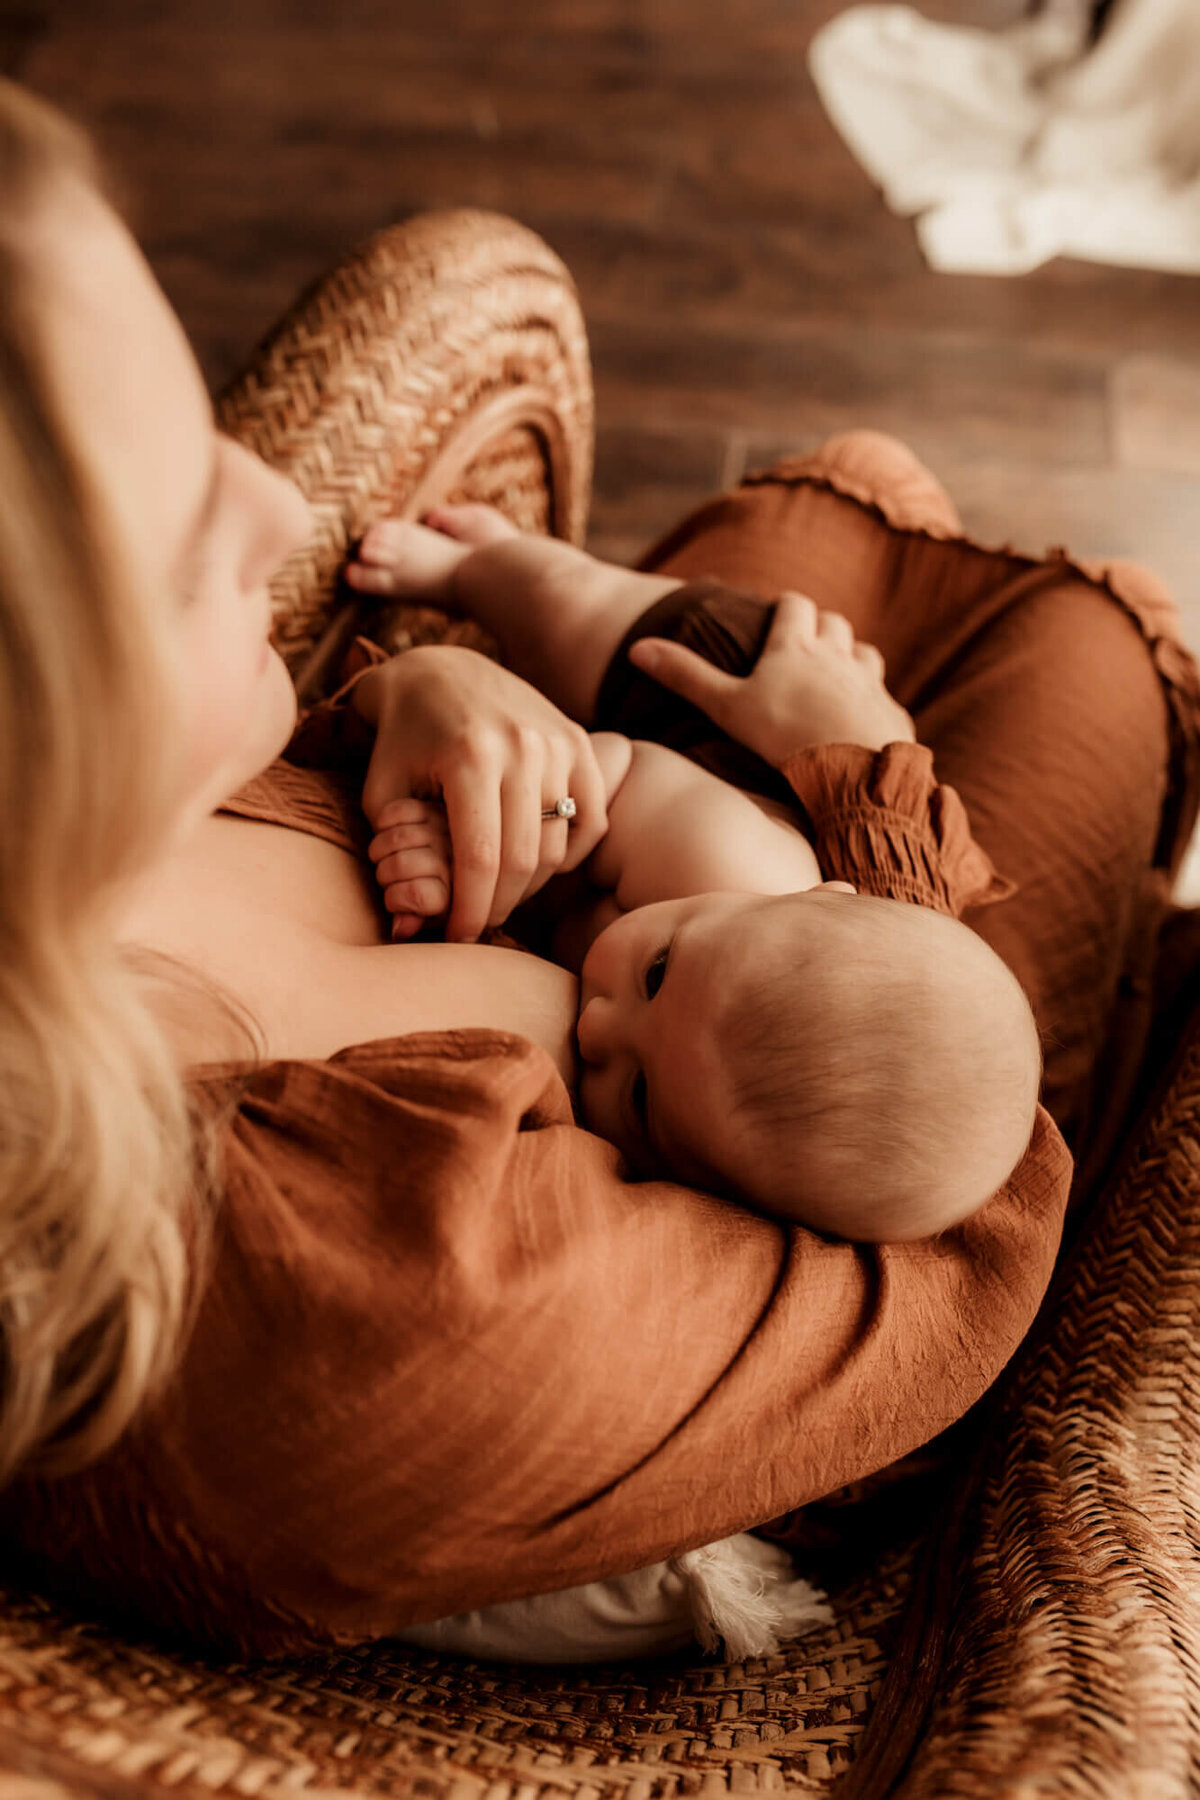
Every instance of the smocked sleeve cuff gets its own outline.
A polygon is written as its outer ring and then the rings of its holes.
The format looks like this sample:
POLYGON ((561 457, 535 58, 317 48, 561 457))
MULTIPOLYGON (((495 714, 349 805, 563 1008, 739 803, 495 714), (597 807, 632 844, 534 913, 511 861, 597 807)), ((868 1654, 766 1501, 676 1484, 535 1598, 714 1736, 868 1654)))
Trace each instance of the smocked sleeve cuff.
POLYGON ((337 770, 365 770, 374 743, 375 731, 349 703, 354 690, 368 670, 390 659, 389 653, 366 637, 359 636, 354 639, 342 662, 342 683, 330 697, 303 711, 283 756, 288 762, 301 767, 337 770))
POLYGON ((937 783, 929 748, 899 741, 878 751, 842 744, 811 746, 794 753, 780 770, 794 790, 809 820, 816 854, 825 878, 850 881, 862 892, 909 901, 959 917, 965 909, 1005 900, 1017 890, 1015 884, 1000 875, 989 857, 972 836, 966 810, 954 788, 937 783))

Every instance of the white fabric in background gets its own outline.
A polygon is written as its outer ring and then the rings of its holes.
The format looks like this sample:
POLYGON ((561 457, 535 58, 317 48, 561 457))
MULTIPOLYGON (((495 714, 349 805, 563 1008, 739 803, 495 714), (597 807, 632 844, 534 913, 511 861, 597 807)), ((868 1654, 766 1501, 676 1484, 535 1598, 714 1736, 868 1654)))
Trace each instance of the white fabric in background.
POLYGON ((402 1641, 425 1649, 482 1659, 529 1663, 614 1661, 672 1652, 698 1643, 708 1651, 722 1646, 727 1662, 776 1653, 781 1643, 833 1618, 822 1594, 796 1575, 789 1553, 749 1534, 741 1534, 647 1568, 582 1586, 514 1601, 408 1628, 397 1634, 402 1641))
POLYGON ((942 25, 900 5, 854 5, 818 33, 810 48, 810 68, 829 115, 894 212, 918 216, 917 235, 928 262, 942 271, 1024 274, 1055 255, 1200 274, 1200 0, 1117 0, 1098 45, 1087 48, 1088 0, 1056 0, 1042 15, 999 33, 942 25))

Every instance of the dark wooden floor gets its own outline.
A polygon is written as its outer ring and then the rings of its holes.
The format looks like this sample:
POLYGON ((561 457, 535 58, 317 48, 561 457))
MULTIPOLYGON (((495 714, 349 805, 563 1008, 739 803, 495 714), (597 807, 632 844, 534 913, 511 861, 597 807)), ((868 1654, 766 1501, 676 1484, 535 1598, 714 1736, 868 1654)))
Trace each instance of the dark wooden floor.
MULTIPOLYGON (((149 258, 189 329, 210 381, 218 385, 303 284, 362 234, 418 208, 477 203, 512 212, 540 230, 575 270, 591 327, 601 423, 593 544, 630 558, 696 499, 784 448, 806 447, 846 424, 872 423, 908 437, 950 485, 971 527, 989 539, 1138 555, 1172 579, 1200 638, 1200 281, 1062 262, 1020 281, 938 276, 923 266, 909 224, 890 216, 825 119, 805 68, 806 44, 838 0, 283 0, 2 0, 0 51, 9 70, 88 121, 130 181, 149 258)), ((1024 0, 924 0, 924 12, 998 28, 1024 13, 1024 0)))

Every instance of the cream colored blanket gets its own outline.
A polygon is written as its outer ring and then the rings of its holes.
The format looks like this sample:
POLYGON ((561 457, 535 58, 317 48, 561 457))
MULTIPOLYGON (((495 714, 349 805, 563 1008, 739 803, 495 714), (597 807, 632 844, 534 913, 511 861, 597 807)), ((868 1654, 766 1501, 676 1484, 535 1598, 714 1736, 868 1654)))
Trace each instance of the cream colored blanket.
POLYGON ((819 32, 809 51, 812 73, 828 113, 895 213, 917 216, 917 235, 928 261, 940 270, 1019 275, 1060 254, 1104 262, 1200 273, 1200 0, 1117 0, 1099 43, 1088 48, 1088 0, 1054 0, 1040 15, 1000 34, 938 24, 901 5, 852 6, 819 32))
POLYGON ((729 1663, 776 1653, 782 1644, 833 1618, 822 1593, 796 1575, 788 1551, 747 1534, 740 1534, 647 1568, 577 1587, 501 1604, 401 1630, 399 1638, 418 1647, 483 1659, 536 1663, 608 1661, 665 1654, 698 1642, 706 1651, 720 1650, 729 1663))

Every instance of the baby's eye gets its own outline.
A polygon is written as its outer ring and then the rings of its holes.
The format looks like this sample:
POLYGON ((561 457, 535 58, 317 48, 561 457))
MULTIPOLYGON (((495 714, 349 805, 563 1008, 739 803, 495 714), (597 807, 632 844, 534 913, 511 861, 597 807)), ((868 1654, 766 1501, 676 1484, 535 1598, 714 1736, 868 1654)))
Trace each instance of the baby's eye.
POLYGON ((662 986, 668 957, 668 947, 664 946, 655 955, 647 967, 645 975, 645 986, 647 998, 652 1000, 662 986))

